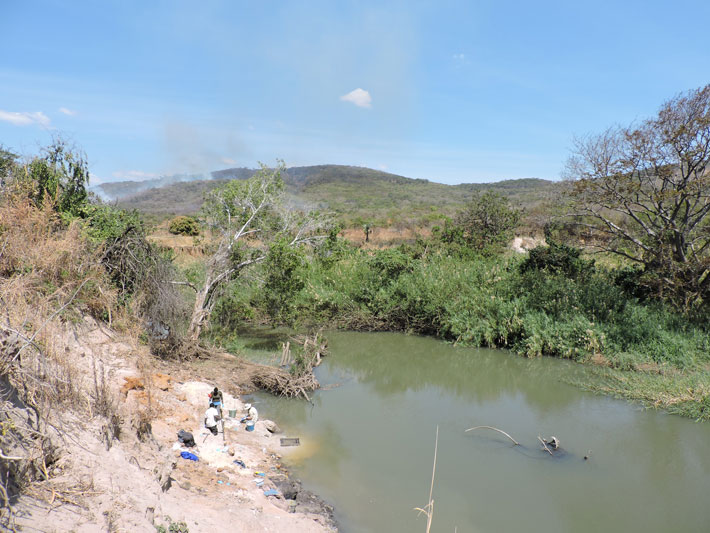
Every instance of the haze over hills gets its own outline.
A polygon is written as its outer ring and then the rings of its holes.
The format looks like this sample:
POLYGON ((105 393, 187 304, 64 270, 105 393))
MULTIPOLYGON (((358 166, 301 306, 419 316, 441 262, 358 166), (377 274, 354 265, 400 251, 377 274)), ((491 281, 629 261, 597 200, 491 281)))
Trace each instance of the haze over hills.
MULTIPOLYGON (((284 177, 289 202, 298 205, 334 211, 346 219, 379 219, 392 221, 400 214, 406 213, 407 218, 420 218, 431 212, 450 213, 469 199, 474 192, 491 189, 509 198, 514 205, 537 206, 554 192, 555 182, 534 178, 508 180, 492 183, 476 183, 448 185, 421 179, 414 179, 364 167, 337 165, 318 165, 289 168, 284 177)), ((182 175, 141 182, 126 181, 101 184, 96 187, 100 195, 117 201, 122 207, 136 209, 146 214, 159 215, 195 214, 199 211, 206 193, 232 179, 246 179, 252 176, 257 170, 245 168, 231 168, 212 172, 210 179, 182 175)))

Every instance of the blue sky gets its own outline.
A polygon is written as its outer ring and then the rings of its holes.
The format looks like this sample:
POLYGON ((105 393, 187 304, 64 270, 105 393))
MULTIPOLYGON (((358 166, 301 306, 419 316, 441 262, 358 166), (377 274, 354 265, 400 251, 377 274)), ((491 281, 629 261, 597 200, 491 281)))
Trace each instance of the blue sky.
POLYGON ((705 0, 557 2, 503 1, 258 1, 64 1, 0 0, 0 145, 30 155, 60 132, 87 152, 94 182, 145 178, 174 173, 194 173, 284 159, 289 166, 330 163, 359 165, 444 183, 481 182, 527 177, 558 179, 574 136, 597 132, 615 123, 626 124, 652 115, 666 98, 710 83, 710 45, 707 38, 710 3, 705 0))

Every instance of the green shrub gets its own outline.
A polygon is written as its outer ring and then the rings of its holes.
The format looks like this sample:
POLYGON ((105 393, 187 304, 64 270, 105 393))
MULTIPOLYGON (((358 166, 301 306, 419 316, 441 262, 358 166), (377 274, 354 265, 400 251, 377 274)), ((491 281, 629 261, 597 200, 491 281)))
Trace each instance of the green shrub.
POLYGON ((103 243, 112 239, 116 239, 129 232, 134 230, 144 235, 144 229, 138 213, 134 210, 128 211, 113 206, 102 204, 91 204, 83 207, 80 214, 84 221, 84 225, 87 236, 93 243, 103 243))
POLYGON ((170 221, 168 230, 172 234, 178 235, 195 236, 200 234, 199 222, 194 217, 184 216, 178 216, 170 221))
MULTIPOLYGON (((225 336, 229 336, 233 330, 244 324, 244 322, 253 319, 255 315, 255 311, 252 301, 252 292, 251 287, 239 280, 237 280, 227 285, 223 291, 223 294, 217 299, 213 313, 215 320, 215 325, 220 330, 225 331, 225 336)), ((219 336, 219 331, 215 331, 214 334, 219 336)))
POLYGON ((460 245, 470 248, 484 255, 492 255, 501 250, 513 235, 513 231, 517 226, 522 214, 521 210, 511 207, 508 199, 495 191, 490 190, 485 192, 475 192, 464 208, 459 211, 453 220, 446 220, 444 229, 437 232, 443 242, 460 245))
POLYGON ((585 260, 580 258, 581 253, 580 249, 557 243, 550 241, 548 246, 538 246, 529 251, 528 257, 520 264, 520 271, 523 275, 528 272, 536 272, 543 271, 554 274, 561 274, 568 278, 575 279, 588 276, 594 272, 594 260, 585 260))
POLYGON ((544 313, 527 313, 523 320, 524 334, 515 347, 517 351, 529 357, 546 355, 571 359, 579 361, 585 360, 591 354, 603 351, 604 345, 604 335, 596 329, 592 323, 580 314, 574 315, 565 320, 554 320, 548 315, 544 313))
POLYGON ((80 209, 85 206, 88 198, 86 187, 89 181, 88 165, 85 154, 79 150, 68 145, 66 141, 56 136, 51 145, 42 149, 42 155, 33 158, 25 168, 26 178, 33 186, 32 199, 36 206, 40 207, 48 200, 52 201, 56 211, 70 218, 78 215, 80 209))

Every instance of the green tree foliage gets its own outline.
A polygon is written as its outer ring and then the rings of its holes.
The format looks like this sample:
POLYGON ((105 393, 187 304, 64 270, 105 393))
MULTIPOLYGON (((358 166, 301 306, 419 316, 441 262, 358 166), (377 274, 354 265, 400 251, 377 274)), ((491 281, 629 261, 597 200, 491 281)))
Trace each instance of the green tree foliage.
POLYGON ((205 223, 213 235, 213 251, 206 264, 204 281, 196 290, 196 297, 189 329, 191 338, 196 340, 199 336, 225 286, 246 268, 263 261, 268 257, 271 244, 281 240, 286 241, 291 248, 322 240, 327 221, 314 213, 305 214, 284 208, 283 203, 284 182, 281 175, 287 170, 281 160, 275 169, 262 164, 260 170, 248 180, 234 180, 212 191, 206 198, 202 212, 205 223))
POLYGON ((198 221, 194 217, 184 216, 178 216, 170 221, 168 230, 172 234, 178 235, 195 236, 199 235, 200 230, 198 221))
POLYGON ((11 189, 16 193, 27 197, 35 206, 41 207, 50 201, 54 210, 67 217, 78 217, 88 201, 87 185, 90 179, 86 157, 80 150, 69 145, 64 139, 57 136, 50 145, 42 149, 39 155, 34 156, 26 163, 19 163, 18 156, 0 146, 0 184, 5 194, 11 189))
POLYGON ((331 266, 340 260, 348 256, 353 246, 345 239, 339 238, 339 234, 343 227, 338 224, 331 224, 327 230, 327 236, 315 250, 315 256, 321 264, 331 266))
POLYGON ((123 234, 134 230, 143 235, 145 234, 144 228, 137 211, 127 211, 110 205, 100 204, 88 204, 82 207, 79 213, 84 220, 84 225, 86 233, 90 240, 97 244, 101 244, 113 239, 120 238, 123 234))
POLYGON ((33 158, 24 168, 24 178, 32 188, 31 197, 36 206, 41 207, 46 200, 52 201, 57 211, 68 215, 77 216, 87 201, 88 195, 86 188, 89 181, 88 165, 84 154, 75 148, 70 147, 66 141, 60 138, 56 138, 51 145, 43 149, 41 155, 33 158))
POLYGON ((500 250, 512 236, 521 216, 521 211, 510 206, 508 199, 491 190, 484 192, 476 192, 468 203, 445 228, 441 235, 443 241, 462 245, 484 254, 490 255, 500 250))
POLYGON ((710 298, 710 229, 707 218, 710 207, 710 85, 676 97, 664 103, 656 116, 631 126, 611 128, 599 135, 576 139, 573 153, 568 162, 566 173, 572 180, 570 191, 573 208, 570 214, 591 236, 591 245, 625 258, 640 266, 642 275, 636 279, 656 295, 670 300, 683 309, 697 307, 710 298))
POLYGON ((295 298, 298 292, 303 289, 305 284, 302 273, 305 262, 302 250, 291 245, 287 239, 280 239, 275 241, 270 245, 267 257, 264 262, 265 281, 261 291, 266 311, 275 320, 286 323, 292 323, 295 307, 295 298))

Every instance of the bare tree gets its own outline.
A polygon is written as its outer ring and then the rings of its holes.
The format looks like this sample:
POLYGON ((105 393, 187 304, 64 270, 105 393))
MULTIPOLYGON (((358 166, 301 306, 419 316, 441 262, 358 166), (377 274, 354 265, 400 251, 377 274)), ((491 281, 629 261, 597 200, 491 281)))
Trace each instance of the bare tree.
POLYGON ((687 295, 685 305, 703 297, 710 285, 710 229, 706 219, 710 206, 710 85, 678 96, 664 103, 655 117, 628 127, 613 127, 599 135, 576 139, 573 152, 567 164, 566 175, 572 179, 571 193, 577 224, 586 227, 595 238, 593 244, 602 249, 624 257, 642 266, 644 271, 655 273, 658 287, 687 295))
POLYGON ((214 240, 212 253, 207 261, 204 282, 198 287, 194 287, 196 296, 189 328, 189 338, 196 340, 207 322, 222 289, 228 282, 236 278, 242 270, 266 259, 270 243, 278 239, 286 239, 289 246, 297 246, 316 242, 324 238, 327 220, 312 213, 306 214, 285 208, 283 204, 284 184, 281 175, 286 169, 282 160, 277 167, 272 169, 260 163, 260 170, 248 180, 233 180, 209 194, 203 206, 203 217, 211 232, 214 240))

